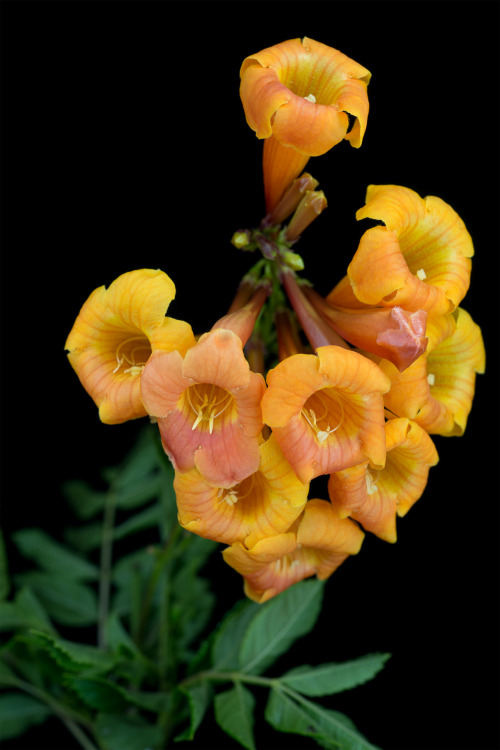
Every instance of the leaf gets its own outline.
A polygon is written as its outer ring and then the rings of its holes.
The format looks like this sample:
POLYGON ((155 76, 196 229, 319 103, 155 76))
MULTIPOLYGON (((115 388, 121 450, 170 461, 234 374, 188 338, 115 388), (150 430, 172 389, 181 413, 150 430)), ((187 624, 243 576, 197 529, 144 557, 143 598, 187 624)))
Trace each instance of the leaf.
POLYGON ((97 597, 93 590, 81 583, 57 577, 46 572, 32 571, 15 576, 17 582, 31 587, 33 591, 52 619, 64 625, 83 627, 97 623, 97 597))
POLYGON ((51 715, 51 711, 43 704, 31 696, 16 692, 5 692, 0 695, 0 713, 2 720, 0 723, 0 740, 2 741, 22 735, 30 726, 44 722, 51 715))
POLYGON ((69 528, 64 531, 64 536, 66 540, 71 546, 76 548, 83 552, 88 552, 99 547, 102 541, 102 523, 97 522, 74 528, 69 528))
POLYGON ((306 665, 294 669, 281 676, 280 681, 290 687, 308 696, 322 696, 341 692, 355 687, 371 679, 383 668, 386 661, 390 658, 390 654, 370 654, 352 661, 341 663, 330 663, 313 667, 306 665))
POLYGON ((65 685, 75 692, 84 703, 91 708, 111 713, 125 710, 129 702, 127 698, 126 691, 110 681, 103 678, 95 677, 81 677, 73 675, 68 675, 64 681, 65 685))
POLYGON ((32 631, 25 640, 38 645, 46 649, 59 666, 66 671, 74 672, 91 668, 97 669, 102 672, 106 672, 112 668, 115 662, 114 656, 95 647, 89 645, 77 643, 54 636, 47 633, 32 631))
POLYGON ((350 719, 339 712, 324 708, 296 694, 299 700, 295 700, 281 688, 277 687, 272 689, 266 708, 265 715, 266 720, 278 731, 298 734, 314 738, 319 744, 328 749, 341 748, 345 750, 376 750, 375 746, 370 743, 359 733, 350 719))
POLYGON ((45 611, 31 590, 25 587, 19 591, 14 602, 0 602, 0 630, 10 631, 34 628, 41 630, 53 631, 53 628, 45 611))
POLYGON ((126 716, 122 714, 115 714, 99 713, 95 723, 95 730, 99 745, 104 750, 148 750, 154 747, 162 747, 163 736, 162 731, 159 727, 145 723, 137 717, 126 716))
POLYGON ((99 572, 97 567, 68 549, 51 538, 41 530, 34 528, 27 528, 13 534, 13 540, 21 553, 26 557, 34 561, 42 568, 49 572, 54 572, 60 577, 78 581, 91 580, 97 579, 99 572))
POLYGON ((243 637, 251 621, 259 610, 259 605, 254 602, 246 601, 239 601, 225 617, 215 635, 212 650, 212 664, 213 668, 221 670, 236 670, 240 668, 239 657, 239 653, 243 637))
POLYGON ((7 665, 1 658, 0 661, 0 686, 7 686, 5 685, 13 686, 18 685, 19 679, 13 671, 7 665))
POLYGON ((157 526, 161 519, 161 514, 159 504, 155 504, 138 513, 134 514, 133 516, 116 527, 114 533, 113 537, 115 541, 122 539, 130 535, 144 530, 153 526, 157 526))
POLYGON ((0 602, 6 599, 10 590, 10 582, 8 574, 8 565, 3 534, 0 529, 0 602))
POLYGON ((216 695, 214 704, 216 721, 225 732, 235 739, 248 750, 255 750, 255 745, 253 733, 253 715, 255 699, 252 693, 238 681, 232 689, 216 695))
POLYGON ((241 671, 257 673, 261 673, 281 655, 286 652, 295 640, 309 632, 316 622, 321 606, 324 583, 315 579, 295 584, 260 607, 250 624, 242 642, 240 657, 241 671))
POLYGON ((202 681, 180 688, 181 692, 188 698, 190 714, 190 723, 186 730, 174 738, 175 741, 193 740, 196 731, 201 723, 212 698, 212 688, 208 681, 202 681))
POLYGON ((76 516, 84 520, 88 519, 103 511, 106 503, 107 493, 95 490, 86 482, 82 480, 69 480, 62 485, 62 491, 76 516))

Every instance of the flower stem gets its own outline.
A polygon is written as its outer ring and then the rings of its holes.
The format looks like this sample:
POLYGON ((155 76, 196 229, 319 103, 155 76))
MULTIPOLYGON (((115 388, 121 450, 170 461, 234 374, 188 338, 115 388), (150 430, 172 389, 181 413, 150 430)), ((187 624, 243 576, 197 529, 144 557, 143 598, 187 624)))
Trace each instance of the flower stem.
POLYGON ((99 648, 106 649, 107 645, 106 630, 106 625, 108 616, 110 596, 112 555, 114 522, 115 518, 116 504, 115 492, 111 489, 107 494, 104 512, 101 547, 100 564, 100 578, 98 612, 98 644, 99 648))

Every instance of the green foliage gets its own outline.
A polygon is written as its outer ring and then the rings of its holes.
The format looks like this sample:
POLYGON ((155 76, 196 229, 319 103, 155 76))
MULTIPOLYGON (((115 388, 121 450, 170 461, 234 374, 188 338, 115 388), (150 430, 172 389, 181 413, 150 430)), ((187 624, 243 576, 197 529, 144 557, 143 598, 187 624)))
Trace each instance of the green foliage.
POLYGON ((254 734, 255 690, 269 694, 264 717, 274 730, 310 736, 322 747, 361 750, 374 749, 346 716, 309 700, 351 689, 376 676, 389 655, 368 655, 349 662, 299 666, 280 675, 269 676, 265 673, 285 654, 293 655, 293 644, 313 629, 322 606, 325 585, 314 579, 299 583, 262 605, 246 600, 238 602, 213 629, 212 615, 216 595, 202 570, 219 545, 188 533, 177 524, 172 469, 154 432, 146 430, 129 456, 120 466, 106 469, 102 474, 109 487, 97 490, 82 481, 68 482, 63 489, 80 523, 64 534, 65 544, 38 529, 24 529, 13 534, 14 545, 35 567, 13 575, 14 592, 7 574, 7 563, 0 541, 0 628, 7 638, 0 651, 0 682, 3 717, 0 738, 9 739, 53 715, 63 719, 79 745, 89 750, 163 750, 171 741, 191 741, 211 708, 219 725, 239 746, 254 750, 260 745, 254 734), (91 644, 71 638, 71 627, 96 629, 98 642, 91 644), (115 543, 128 542, 126 551, 113 555, 115 543), (139 533, 148 534, 148 541, 133 545, 139 533))

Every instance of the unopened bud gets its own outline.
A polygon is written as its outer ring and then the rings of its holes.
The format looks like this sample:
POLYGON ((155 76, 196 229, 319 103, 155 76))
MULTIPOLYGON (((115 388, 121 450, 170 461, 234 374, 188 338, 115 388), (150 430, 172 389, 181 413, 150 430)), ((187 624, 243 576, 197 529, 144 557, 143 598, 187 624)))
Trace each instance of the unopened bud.
POLYGON ((247 230, 239 230, 234 233, 231 242, 237 249, 246 249, 251 243, 251 233, 247 230))
POLYGON ((299 254, 292 252, 288 250, 285 250, 280 253, 281 258, 286 265, 290 268, 295 271, 300 271, 304 269, 304 262, 302 258, 299 254))
POLYGON ((292 219, 286 230, 285 236, 288 241, 292 241, 298 238, 301 234, 327 206, 327 201, 323 191, 308 191, 298 206, 292 219))

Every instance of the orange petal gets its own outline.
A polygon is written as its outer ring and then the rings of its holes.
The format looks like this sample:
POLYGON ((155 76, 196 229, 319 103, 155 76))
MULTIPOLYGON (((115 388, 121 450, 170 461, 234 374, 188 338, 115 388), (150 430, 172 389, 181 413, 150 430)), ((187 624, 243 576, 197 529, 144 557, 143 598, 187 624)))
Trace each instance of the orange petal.
POLYGON ((103 286, 93 292, 82 308, 66 342, 69 360, 85 388, 98 406, 101 421, 112 424, 147 415, 140 397, 140 374, 152 351, 178 349, 183 355, 195 342, 191 327, 186 322, 164 317, 170 302, 175 295, 175 288, 170 278, 160 270, 143 269, 124 274, 116 279, 107 289, 103 286))
POLYGON ((411 189, 390 185, 368 187, 366 205, 356 213, 358 219, 369 217, 385 222, 385 227, 375 227, 366 231, 348 269, 348 276, 356 297, 366 304, 389 306, 399 305, 411 311, 423 309, 434 314, 443 314, 453 311, 466 294, 470 282, 471 258, 474 252, 471 238, 463 222, 453 209, 439 198, 432 196, 422 199, 411 189))
POLYGON ((174 484, 177 498, 179 521, 184 528, 201 536, 229 544, 240 541, 251 547, 261 539, 287 531, 301 512, 307 500, 308 486, 301 483, 284 457, 272 435, 260 448, 260 465, 256 472, 243 481, 228 489, 216 487, 204 481, 196 469, 183 473, 176 473, 174 484))

